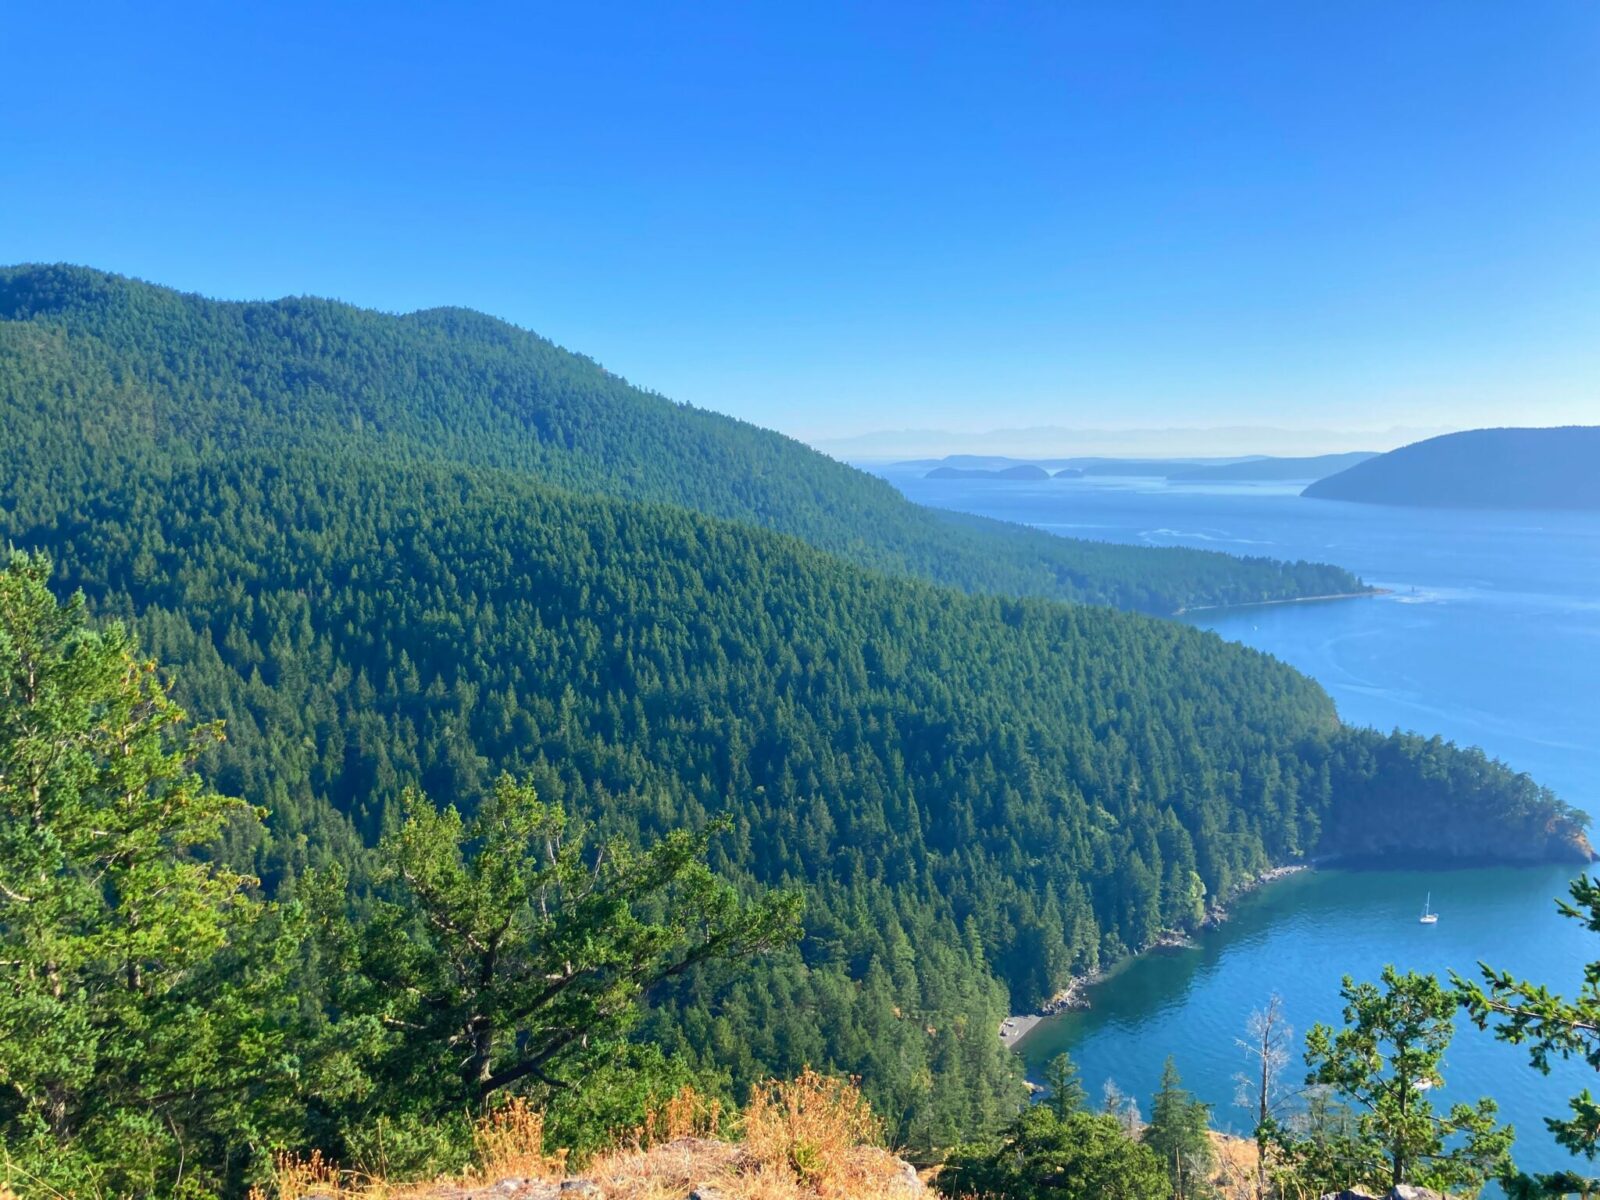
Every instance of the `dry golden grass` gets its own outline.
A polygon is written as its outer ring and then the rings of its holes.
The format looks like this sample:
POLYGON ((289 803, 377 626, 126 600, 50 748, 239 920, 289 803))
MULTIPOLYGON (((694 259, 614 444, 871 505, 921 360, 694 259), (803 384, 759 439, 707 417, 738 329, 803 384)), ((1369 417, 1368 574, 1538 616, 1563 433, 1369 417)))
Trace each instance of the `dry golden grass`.
POLYGON ((473 1175, 491 1181, 508 1178, 560 1178, 565 1174, 567 1153, 564 1149, 548 1155, 544 1147, 544 1114, 530 1106, 523 1097, 516 1097, 477 1121, 474 1128, 474 1151, 478 1166, 473 1175))
POLYGON ((643 1149, 687 1138, 719 1139, 723 1133, 724 1108, 720 1099, 705 1096, 690 1085, 686 1085, 647 1115, 645 1123, 635 1138, 636 1148, 643 1149))
MULTIPOLYGON (((350 1187, 351 1180, 336 1164, 324 1159, 320 1151, 314 1151, 308 1158, 287 1154, 276 1155, 274 1161, 274 1177, 270 1194, 278 1200, 296 1200, 308 1196, 326 1196, 333 1200, 357 1193, 350 1187)), ((267 1195, 257 1188, 251 1188, 249 1200, 267 1200, 267 1195)))
MULTIPOLYGON (((566 1150, 547 1155, 544 1150, 544 1116, 519 1096, 476 1121, 473 1133, 475 1168, 459 1180, 450 1181, 449 1188, 458 1193, 469 1193, 473 1187, 506 1179, 559 1180, 566 1176, 566 1150)), ((446 1181, 403 1183, 344 1171, 316 1150, 307 1158, 284 1154, 276 1157, 273 1182, 269 1190, 251 1189, 250 1200, 307 1200, 310 1196, 330 1200, 407 1200, 440 1194, 446 1181)))
POLYGON ((1210 1136, 1218 1168, 1213 1180, 1223 1200, 1256 1200, 1256 1175, 1259 1158, 1258 1148, 1254 1140, 1213 1132, 1210 1136))
MULTIPOLYGON (((829 1077, 808 1069, 793 1081, 769 1081, 757 1088, 739 1124, 742 1141, 725 1140, 728 1116, 720 1102, 685 1087, 655 1108, 625 1146, 600 1154, 580 1172, 606 1200, 684 1200, 694 1189, 708 1187, 722 1200, 908 1200, 918 1189, 903 1163, 881 1147, 882 1128, 854 1081, 829 1077)), ((252 1193, 251 1200, 478 1200, 508 1195, 499 1185, 508 1180, 527 1181, 525 1195, 538 1195, 538 1180, 553 1184, 567 1175, 566 1151, 545 1152, 543 1114, 515 1099, 478 1122, 474 1136, 476 1167, 462 1178, 407 1184, 350 1175, 316 1154, 307 1159, 279 1158, 272 1188, 252 1193)))
POLYGON ((756 1087, 744 1115, 743 1127, 745 1155, 761 1170, 770 1173, 789 1171, 799 1183, 812 1188, 818 1196, 856 1196, 868 1181, 860 1176, 858 1148, 878 1147, 882 1138, 881 1125, 855 1082, 821 1075, 807 1067, 797 1078, 787 1081, 770 1080, 756 1087))
POLYGON ((595 1161, 583 1174, 600 1188, 605 1200, 684 1200, 695 1188, 708 1188, 721 1200, 843 1200, 911 1200, 915 1194, 908 1182, 904 1165, 886 1150, 864 1146, 850 1147, 823 1180, 807 1183, 788 1167, 774 1169, 752 1161, 738 1144, 701 1139, 684 1139, 642 1151, 619 1151, 595 1161))
POLYGON ((719 1141, 721 1109, 686 1088, 652 1118, 653 1140, 645 1146, 612 1152, 590 1164, 584 1175, 599 1187, 607 1200, 681 1200, 697 1187, 708 1187, 725 1200, 884 1200, 913 1194, 903 1163, 879 1146, 882 1128, 854 1081, 829 1077, 808 1069, 792 1081, 769 1080, 756 1088, 741 1120, 741 1142, 719 1141))

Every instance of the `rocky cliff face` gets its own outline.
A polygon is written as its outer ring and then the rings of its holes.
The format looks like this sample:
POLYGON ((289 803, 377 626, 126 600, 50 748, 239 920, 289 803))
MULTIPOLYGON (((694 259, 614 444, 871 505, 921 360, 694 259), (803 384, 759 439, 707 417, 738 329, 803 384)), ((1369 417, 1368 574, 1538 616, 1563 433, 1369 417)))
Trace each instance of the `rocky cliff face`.
POLYGON ((1463 863, 1524 863, 1567 862, 1583 865, 1595 861, 1597 856, 1583 828, 1567 817, 1524 821, 1490 818, 1474 819, 1470 814, 1401 814, 1389 819, 1338 820, 1329 825, 1319 846, 1319 857, 1325 861, 1344 860, 1422 859, 1463 863))
POLYGON ((1527 776, 1475 749, 1460 750, 1441 739, 1401 733, 1382 736, 1370 730, 1345 729, 1330 775, 1332 798, 1315 851, 1319 857, 1357 859, 1410 858, 1437 861, 1522 863, 1592 861, 1595 855, 1586 835, 1588 817, 1527 776))

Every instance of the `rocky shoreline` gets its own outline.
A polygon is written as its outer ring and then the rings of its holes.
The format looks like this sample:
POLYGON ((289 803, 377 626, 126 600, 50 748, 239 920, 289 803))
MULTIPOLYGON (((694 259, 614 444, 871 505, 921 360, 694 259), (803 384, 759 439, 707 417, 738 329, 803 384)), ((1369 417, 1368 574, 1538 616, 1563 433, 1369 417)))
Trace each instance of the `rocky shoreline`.
POLYGON ((1214 928, 1225 922, 1231 914, 1227 906, 1271 883, 1313 869, 1313 864, 1301 863, 1270 868, 1251 879, 1235 886, 1221 900, 1209 907, 1200 925, 1204 929, 1214 928))
MULTIPOLYGON (((1071 979, 1067 986, 1032 1013, 1010 1015, 1001 1022, 999 1034, 1002 1046, 1012 1050, 1045 1018, 1072 1011, 1089 1009, 1088 989, 1107 978, 1108 970, 1098 970, 1071 979)), ((1229 905, 1271 883, 1311 869, 1311 864, 1292 864, 1272 868, 1234 886, 1219 900, 1208 907, 1199 925, 1199 929, 1210 929, 1221 925, 1230 918, 1229 905)), ((1165 931, 1148 945, 1118 961, 1111 969, 1143 954, 1158 950, 1188 948, 1194 944, 1189 935, 1176 931, 1165 931)))
POLYGON ((1181 616, 1192 613, 1341 600, 1371 597, 1391 594, 1392 589, 1374 586, 1359 591, 1240 602, 1236 603, 1182 606, 1174 611, 1173 616, 1181 616))

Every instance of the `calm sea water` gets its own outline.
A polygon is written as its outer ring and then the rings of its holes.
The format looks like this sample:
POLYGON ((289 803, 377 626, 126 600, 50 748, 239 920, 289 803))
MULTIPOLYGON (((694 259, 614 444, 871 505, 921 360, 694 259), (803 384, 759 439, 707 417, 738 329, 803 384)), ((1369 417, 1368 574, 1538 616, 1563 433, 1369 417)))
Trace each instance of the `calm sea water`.
MULTIPOLYGON (((1600 812, 1600 515, 1551 513, 1471 513, 1404 509, 1304 500, 1289 486, 1175 487, 1156 480, 1012 482, 922 479, 920 471, 881 471, 915 501, 1029 524, 1068 536, 1333 562, 1393 591, 1380 598, 1192 614, 1193 623, 1275 655, 1321 681, 1347 721, 1417 730, 1480 746, 1592 813, 1600 812)), ((1339 1023, 1339 977, 1375 978, 1386 962, 1421 971, 1471 973, 1481 959, 1572 993, 1584 962, 1600 957, 1600 941, 1556 914, 1553 903, 1576 871, 1546 868, 1454 870, 1322 871, 1281 881, 1238 906, 1234 919, 1190 949, 1141 957, 1091 991, 1092 1009, 1043 1022, 1020 1046, 1032 1073, 1061 1048, 1073 1052, 1092 1091, 1110 1077, 1147 1107, 1166 1054, 1173 1054, 1191 1090, 1214 1106, 1217 1124, 1243 1130, 1248 1114, 1234 1106, 1235 1076, 1247 1066, 1237 1045, 1249 1013, 1277 991, 1298 1034, 1315 1021, 1339 1023), (1428 892, 1441 921, 1425 927, 1416 918, 1428 892)), ((1600 1081, 1581 1063, 1558 1064, 1549 1078, 1535 1073, 1517 1050, 1463 1026, 1446 1061, 1444 1101, 1492 1094, 1518 1130, 1518 1162, 1549 1170, 1567 1161, 1544 1129, 1541 1116, 1563 1112, 1565 1097, 1600 1081)))

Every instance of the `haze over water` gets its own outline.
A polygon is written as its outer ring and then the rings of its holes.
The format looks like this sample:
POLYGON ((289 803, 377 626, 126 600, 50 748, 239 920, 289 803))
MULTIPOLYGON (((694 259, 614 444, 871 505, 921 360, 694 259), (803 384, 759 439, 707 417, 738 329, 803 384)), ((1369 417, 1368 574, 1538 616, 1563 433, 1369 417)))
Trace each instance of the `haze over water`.
MULTIPOLYGON (((886 468, 880 472, 918 502, 1030 524, 1061 535, 1333 562, 1392 592, 1378 598, 1192 613, 1192 623, 1273 654, 1313 676, 1332 694, 1345 721, 1417 730, 1480 746, 1593 814, 1600 805, 1600 514, 1401 509, 1301 499, 1298 485, 1170 485, 1158 480, 925 480, 922 469, 886 468)), ((1282 881, 1237 906, 1233 920, 1188 950, 1142 957, 1091 992, 1092 1009, 1045 1022, 1021 1044, 1032 1073, 1063 1047, 1079 1061, 1092 1094, 1111 1076, 1147 1110, 1165 1054, 1173 1053, 1189 1087, 1214 1106, 1217 1124, 1243 1130, 1248 1116, 1233 1105, 1234 1077, 1246 1064, 1235 1043, 1249 1013, 1276 990, 1299 1037, 1313 1021, 1339 1022, 1339 977, 1375 978, 1385 963, 1431 972, 1472 974, 1479 959, 1531 977, 1566 995, 1576 990, 1581 964, 1600 955, 1600 941, 1555 914, 1553 900, 1577 871, 1564 867, 1322 872, 1282 881), (1416 921, 1428 892, 1442 919, 1433 927, 1416 921)), ((1564 1111, 1564 1098, 1598 1081, 1581 1063, 1559 1064, 1548 1079, 1528 1068, 1525 1054, 1458 1023, 1457 1039, 1446 1061, 1444 1101, 1493 1094, 1518 1130, 1517 1159, 1523 1167, 1551 1169, 1565 1160, 1540 1118, 1564 1111)))

